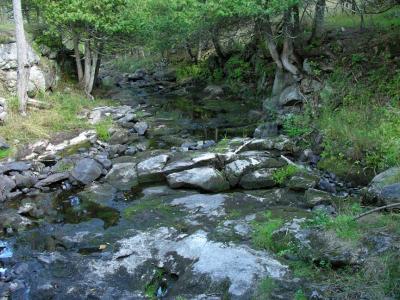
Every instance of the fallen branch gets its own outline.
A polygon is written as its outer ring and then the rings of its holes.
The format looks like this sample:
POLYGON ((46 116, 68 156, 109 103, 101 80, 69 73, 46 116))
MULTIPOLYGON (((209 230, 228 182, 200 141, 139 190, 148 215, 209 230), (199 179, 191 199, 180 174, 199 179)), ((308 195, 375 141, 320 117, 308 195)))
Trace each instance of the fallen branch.
POLYGON ((51 107, 51 105, 49 103, 33 99, 29 98, 27 101, 27 105, 33 108, 42 109, 47 109, 51 107))
POLYGON ((237 148, 234 152, 234 154, 237 154, 242 150, 248 145, 254 141, 255 139, 253 138, 251 139, 245 143, 241 146, 237 148))
POLYGON ((365 216, 375 212, 390 208, 399 207, 400 207, 400 203, 395 203, 393 204, 392 204, 376 208, 368 211, 364 213, 360 214, 353 219, 354 221, 359 219, 365 216))

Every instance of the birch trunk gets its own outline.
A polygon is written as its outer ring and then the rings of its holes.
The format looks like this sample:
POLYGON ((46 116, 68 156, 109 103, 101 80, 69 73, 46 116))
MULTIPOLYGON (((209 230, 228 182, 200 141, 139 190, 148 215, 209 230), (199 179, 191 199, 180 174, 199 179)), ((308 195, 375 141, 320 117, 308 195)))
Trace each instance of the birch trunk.
POLYGON ((17 58, 18 62, 17 81, 17 95, 19 102, 19 110, 22 115, 26 115, 26 109, 28 97, 27 93, 29 77, 29 72, 30 68, 28 60, 28 47, 25 36, 21 5, 21 0, 13 0, 13 10, 15 23, 17 48, 17 58))
POLYGON ((82 83, 83 77, 83 70, 80 52, 79 49, 79 38, 77 34, 74 31, 73 36, 74 52, 77 69, 78 80, 81 84, 82 83))

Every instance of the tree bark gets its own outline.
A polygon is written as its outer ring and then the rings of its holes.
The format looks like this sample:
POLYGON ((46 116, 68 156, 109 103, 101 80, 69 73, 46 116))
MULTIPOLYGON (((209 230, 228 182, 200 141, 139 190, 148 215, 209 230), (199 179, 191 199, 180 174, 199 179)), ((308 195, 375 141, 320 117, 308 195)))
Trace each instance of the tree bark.
POLYGON ((325 15, 326 4, 326 0, 317 0, 316 6, 315 9, 315 13, 313 23, 312 32, 310 40, 311 41, 317 38, 317 39, 321 38, 323 31, 325 15))
POLYGON ((273 35, 272 26, 269 20, 267 19, 265 23, 266 38, 267 46, 273 60, 276 64, 279 69, 283 69, 283 66, 281 61, 279 52, 273 35))
POLYGON ((26 109, 28 96, 27 93, 29 77, 29 72, 30 68, 28 60, 28 47, 25 36, 21 5, 21 0, 13 0, 13 8, 15 24, 16 33, 17 51, 18 69, 17 74, 17 95, 19 102, 19 110, 22 115, 26 115, 26 109))
POLYGON ((189 42, 186 42, 185 46, 188 54, 190 58, 190 59, 193 63, 197 63, 197 57, 193 52, 191 46, 189 42))
POLYGON ((201 38, 199 38, 198 43, 198 47, 196 55, 196 62, 199 63, 197 62, 201 61, 202 57, 203 44, 201 38))
POLYGON ((214 46, 215 50, 220 62, 221 66, 223 67, 226 61, 226 57, 223 51, 220 43, 219 30, 218 28, 214 28, 212 35, 212 42, 214 46))
POLYGON ((100 57, 98 49, 95 45, 88 40, 86 40, 85 43, 85 66, 83 84, 84 82, 84 90, 86 94, 86 95, 89 99, 93 100, 94 98, 91 94, 93 90, 94 84, 96 78, 96 74, 99 67, 98 65, 99 61, 99 57, 100 57))
POLYGON ((79 47, 79 38, 77 33, 75 32, 73 32, 73 38, 74 52, 77 69, 78 80, 80 84, 81 82, 82 84, 83 76, 83 70, 80 52, 79 47))
POLYGON ((90 78, 92 62, 92 58, 90 46, 90 42, 91 41, 87 40, 85 42, 85 52, 84 65, 85 63, 84 70, 84 77, 83 84, 84 90, 86 94, 90 99, 91 97, 91 91, 89 91, 90 83, 90 78))

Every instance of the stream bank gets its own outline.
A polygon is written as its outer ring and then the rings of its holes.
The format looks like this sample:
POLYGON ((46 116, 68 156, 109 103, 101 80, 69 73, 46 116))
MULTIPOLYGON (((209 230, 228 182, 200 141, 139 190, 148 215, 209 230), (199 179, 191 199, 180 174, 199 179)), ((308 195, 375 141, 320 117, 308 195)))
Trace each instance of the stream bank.
MULTIPOLYGON (((389 230, 383 234, 370 230, 363 232, 353 231, 354 239, 344 237, 328 226, 343 209, 361 197, 361 189, 340 181, 334 175, 315 170, 312 155, 303 155, 300 165, 301 150, 293 139, 283 136, 256 138, 240 137, 217 140, 208 139, 210 133, 204 134, 204 115, 196 125, 192 104, 179 106, 185 110, 167 109, 174 95, 190 94, 190 87, 178 88, 173 81, 164 80, 146 81, 146 88, 139 86, 140 80, 131 80, 136 76, 126 76, 111 93, 122 101, 121 106, 96 108, 82 113, 82 117, 95 124, 111 119, 115 125, 101 138, 96 131, 88 131, 63 141, 40 141, 20 151, 21 161, 2 164, 3 199, 0 222, 2 233, 0 243, 0 296, 6 299, 292 299, 302 294, 311 299, 331 299, 336 285, 326 285, 325 278, 306 277, 303 269, 292 267, 304 263, 315 274, 318 268, 344 269, 348 268, 361 269, 380 256, 395 253, 399 248, 399 236, 389 230), (171 92, 165 106, 157 104, 164 95, 153 93, 161 87, 171 92), (178 114, 186 116, 187 120, 170 118, 178 114), (325 224, 317 219, 323 215, 325 224), (308 219, 317 223, 306 225, 308 219)), ((224 132, 233 124, 223 124, 205 130, 224 132)), ((372 294, 365 285, 361 291, 369 300, 380 294, 372 294)), ((225 110, 211 116, 217 119, 233 112, 225 110)), ((368 220, 372 223, 383 220, 375 214, 376 220, 368 220)), ((170 79, 159 74, 157 78, 170 79)), ((244 113, 238 110, 234 117, 244 113)))

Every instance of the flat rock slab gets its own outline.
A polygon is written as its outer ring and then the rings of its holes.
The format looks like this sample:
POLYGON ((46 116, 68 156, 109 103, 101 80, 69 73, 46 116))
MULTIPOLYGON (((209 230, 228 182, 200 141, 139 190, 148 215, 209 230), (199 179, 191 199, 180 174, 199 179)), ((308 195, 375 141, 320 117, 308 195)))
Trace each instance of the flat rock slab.
POLYGON ((196 195, 191 195, 176 199, 171 202, 172 205, 182 206, 191 211, 192 212, 199 212, 208 216, 208 217, 225 215, 223 205, 225 201, 225 196, 222 194, 211 195, 199 194, 194 194, 196 195))
POLYGON ((281 278, 287 273, 287 267, 283 265, 263 251, 256 251, 244 245, 226 244, 209 240, 206 232, 200 230, 190 235, 183 235, 170 228, 162 227, 149 232, 139 232, 133 236, 119 241, 119 248, 109 260, 95 259, 89 265, 91 272, 89 276, 100 281, 117 273, 122 267, 129 275, 140 271, 140 266, 147 261, 157 261, 159 265, 170 263, 172 253, 177 253, 174 263, 179 270, 181 263, 188 265, 188 260, 192 262, 185 272, 184 279, 178 285, 198 285, 200 293, 210 289, 216 283, 230 282, 228 291, 232 299, 249 299, 256 288, 259 281, 264 277, 281 278), (200 287, 204 284, 209 287, 200 287))

